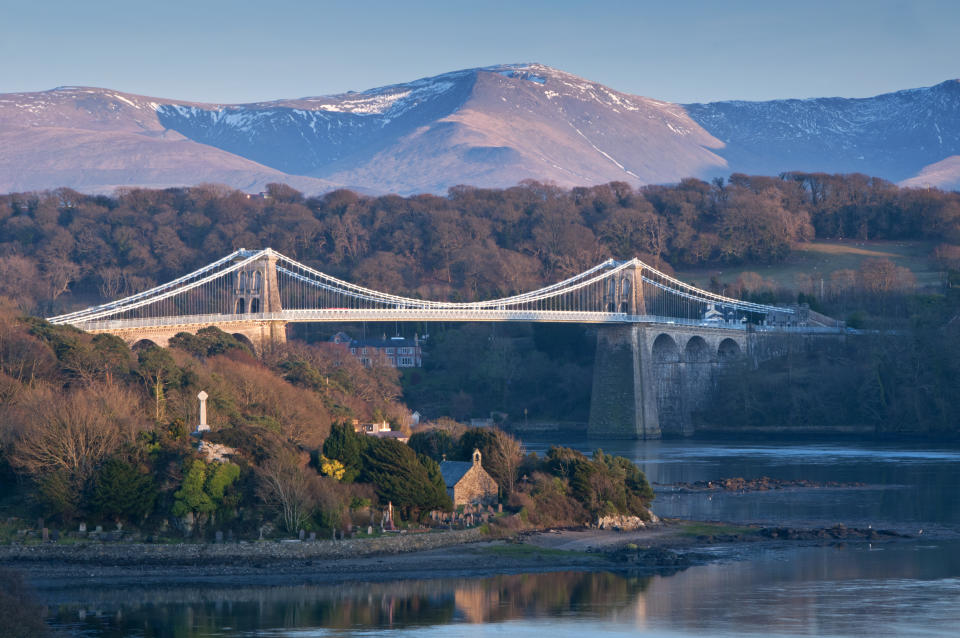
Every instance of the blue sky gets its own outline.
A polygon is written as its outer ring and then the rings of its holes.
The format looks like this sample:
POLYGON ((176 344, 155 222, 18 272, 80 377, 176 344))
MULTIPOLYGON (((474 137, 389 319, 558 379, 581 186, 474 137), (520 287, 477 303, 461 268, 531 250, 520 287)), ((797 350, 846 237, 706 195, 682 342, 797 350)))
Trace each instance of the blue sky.
POLYGON ((925 86, 960 76, 960 1, 782 1, 772 0, 535 2, 423 1, 364 2, 209 0, 143 2, 139 0, 0 0, 0 92, 44 90, 61 85, 90 85, 149 95, 212 102, 241 102, 318 95, 370 88, 463 68, 513 62, 541 62, 630 93, 678 102, 825 96, 867 96, 898 89, 925 86))

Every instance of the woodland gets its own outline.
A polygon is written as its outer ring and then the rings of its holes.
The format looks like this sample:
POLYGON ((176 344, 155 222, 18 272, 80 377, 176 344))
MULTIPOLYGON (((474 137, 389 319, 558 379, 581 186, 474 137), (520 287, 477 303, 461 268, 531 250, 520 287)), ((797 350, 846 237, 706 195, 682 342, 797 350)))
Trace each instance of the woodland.
MULTIPOLYGON (((123 189, 110 198, 66 190, 0 195, 0 425, 0 510, 36 514, 56 521, 111 520, 168 533, 206 535, 225 528, 249 535, 261 530, 336 529, 369 522, 385 501, 395 504, 405 520, 419 522, 429 510, 450 508, 436 469, 443 456, 465 459, 478 446, 505 502, 532 524, 583 522, 605 513, 642 514, 653 494, 634 465, 598 451, 591 459, 559 447, 541 459, 525 454, 519 441, 497 430, 471 431, 455 421, 492 414, 515 424, 531 419, 584 421, 588 410, 595 334, 586 326, 429 324, 422 369, 364 368, 322 331, 306 332, 258 357, 233 337, 214 329, 177 337, 168 349, 142 344, 132 349, 118 339, 50 325, 39 317, 119 297, 184 274, 238 248, 271 248, 324 271, 381 290, 437 299, 479 299, 533 289, 611 258, 638 257, 663 270, 714 264, 769 264, 786 259, 796 244, 816 239, 924 240, 932 247, 929 258, 945 275, 937 288, 918 288, 912 272, 886 259, 865 260, 858 270, 836 271, 821 290, 778 287, 749 272, 711 286, 750 300, 807 304, 860 330, 832 351, 800 353, 756 367, 729 368, 701 420, 749 425, 866 425, 877 434, 956 438, 960 421, 960 294, 960 193, 902 188, 864 175, 786 174, 775 178, 736 175, 709 183, 692 179, 670 186, 631 187, 618 183, 568 190, 531 182, 500 191, 457 186, 445 196, 373 197, 340 190, 312 199, 276 183, 256 197, 215 186, 159 190, 123 189), (241 450, 230 462, 211 462, 196 453, 191 435, 198 390, 210 393, 211 441, 241 450), (402 429, 412 408, 432 421, 406 445, 354 435, 348 422, 383 419, 402 429), (407 476, 401 485, 384 477, 407 476)), ((375 325, 361 329, 386 332, 400 327, 375 325)))

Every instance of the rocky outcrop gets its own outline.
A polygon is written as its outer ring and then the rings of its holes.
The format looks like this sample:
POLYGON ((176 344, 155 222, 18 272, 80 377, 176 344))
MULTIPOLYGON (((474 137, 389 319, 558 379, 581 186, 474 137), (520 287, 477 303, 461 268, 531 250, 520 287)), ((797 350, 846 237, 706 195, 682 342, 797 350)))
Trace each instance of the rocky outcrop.
POLYGON ((632 531, 660 523, 659 518, 651 512, 648 512, 648 517, 617 515, 604 516, 597 519, 594 525, 597 529, 620 531, 632 531))

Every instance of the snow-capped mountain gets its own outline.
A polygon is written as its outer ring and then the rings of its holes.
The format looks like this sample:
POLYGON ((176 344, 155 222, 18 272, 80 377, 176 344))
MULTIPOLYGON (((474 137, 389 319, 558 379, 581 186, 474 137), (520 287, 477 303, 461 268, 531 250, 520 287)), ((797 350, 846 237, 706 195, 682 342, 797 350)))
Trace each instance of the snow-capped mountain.
MULTIPOLYGON (((757 102, 732 101, 685 105, 690 117, 726 144, 719 153, 733 169, 744 173, 775 174, 785 171, 860 172, 896 181, 908 180, 916 176, 927 166, 960 154, 960 80, 950 80, 932 87, 907 90, 861 99, 827 98, 757 102)), ((952 179, 960 178, 960 172, 955 172, 952 179)))
POLYGON ((859 100, 840 98, 680 105, 627 94, 540 64, 515 64, 464 70, 361 92, 239 105, 191 103, 85 87, 65 87, 38 93, 0 94, 0 191, 70 187, 86 191, 108 191, 117 186, 164 186, 216 182, 247 190, 260 190, 268 181, 285 182, 307 193, 319 193, 341 185, 372 192, 442 192, 458 183, 501 188, 530 178, 564 186, 587 185, 618 180, 636 184, 672 182, 688 176, 709 177, 737 172, 773 174, 788 170, 859 171, 896 180, 924 180, 921 184, 952 186, 960 173, 960 99, 960 83, 955 82, 859 100))
POLYGON ((452 185, 507 186, 525 178, 548 180, 568 186, 620 180, 641 183, 669 181, 723 167, 725 162, 711 151, 720 144, 691 120, 680 106, 625 94, 542 65, 529 64, 470 69, 360 93, 224 107, 163 105, 156 111, 161 124, 188 137, 289 173, 315 176, 376 191, 413 192, 443 192, 452 185))

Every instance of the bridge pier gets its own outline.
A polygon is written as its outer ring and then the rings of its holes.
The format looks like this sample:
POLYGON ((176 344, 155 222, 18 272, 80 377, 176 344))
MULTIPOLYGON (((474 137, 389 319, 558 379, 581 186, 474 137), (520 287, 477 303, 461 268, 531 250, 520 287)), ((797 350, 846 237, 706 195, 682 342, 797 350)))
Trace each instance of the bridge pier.
POLYGON ((588 435, 597 438, 642 439, 658 439, 661 435, 655 394, 652 390, 653 372, 649 356, 644 356, 645 329, 633 324, 599 326, 588 430, 588 435))
POLYGON ((663 436, 691 436, 694 432, 696 413, 702 409, 714 386, 718 367, 732 358, 746 356, 751 343, 746 332, 710 327, 687 327, 659 324, 598 325, 597 345, 588 429, 588 435, 597 438, 659 439, 663 436))

